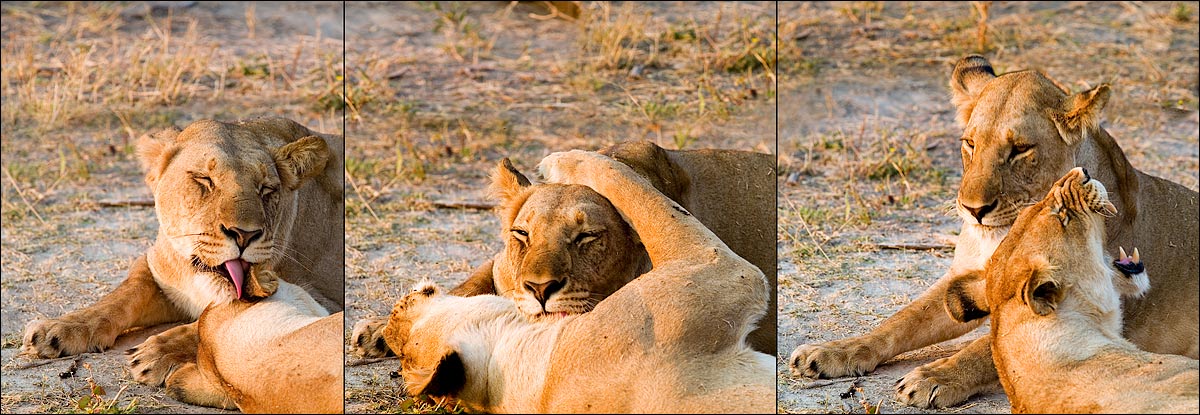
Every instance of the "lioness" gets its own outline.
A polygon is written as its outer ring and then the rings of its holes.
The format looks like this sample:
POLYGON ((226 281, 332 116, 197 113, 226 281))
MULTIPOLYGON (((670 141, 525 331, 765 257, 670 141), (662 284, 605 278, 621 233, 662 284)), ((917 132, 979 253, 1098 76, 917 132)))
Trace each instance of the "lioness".
MULTIPOLYGON (((989 62, 981 56, 969 56, 957 62, 949 83, 959 123, 965 127, 961 145, 963 176, 957 196, 957 210, 963 222, 950 270, 921 296, 864 336, 798 347, 789 358, 792 374, 810 377, 834 377, 864 374, 897 354, 960 336, 979 326, 983 320, 959 324, 943 313, 942 301, 951 281, 982 269, 1022 208, 1037 202, 1060 176, 1076 166, 1084 167, 1097 179, 1107 183, 1119 215, 1106 223, 1105 251, 1114 252, 1120 246, 1143 247, 1148 262, 1157 265, 1151 290, 1142 298, 1129 300, 1124 307, 1124 336, 1146 351, 1198 357, 1200 314, 1197 297, 1200 254, 1197 239, 1198 193, 1174 183, 1142 173, 1131 166, 1113 137, 1100 127, 1099 114, 1111 95, 1108 84, 1072 95, 1037 71, 1019 71, 996 76, 989 62)), ((920 407, 942 407, 956 404, 980 391, 999 388, 987 338, 980 338, 952 357, 935 361, 910 372, 897 383, 896 400, 920 407)))
MULTIPOLYGON (((23 352, 47 358, 108 349, 117 336, 129 328, 196 319, 209 304, 257 299, 257 295, 243 288, 248 267, 261 265, 275 270, 290 282, 304 288, 324 308, 332 313, 343 309, 343 168, 342 137, 315 133, 296 123, 282 118, 263 118, 232 124, 209 120, 195 121, 184 129, 169 129, 139 138, 137 151, 153 194, 159 224, 158 237, 146 254, 134 260, 127 279, 94 304, 55 319, 33 321, 25 328, 23 352)), ((159 386, 172 368, 195 359, 197 340, 194 324, 187 323, 150 338, 130 353, 131 372, 138 381, 159 386)))
MULTIPOLYGON (((504 159, 493 172, 489 193, 498 202, 505 250, 475 270, 468 279, 450 291, 451 295, 466 296, 497 293, 515 300, 520 311, 531 317, 557 313, 576 314, 590 311, 598 302, 652 267, 639 239, 607 200, 585 186, 562 184, 533 184, 504 159)), ((759 267, 771 282, 770 308, 749 339, 752 348, 772 354, 776 351, 776 312, 774 291, 777 267, 775 243, 775 162, 769 154, 724 150, 670 151, 648 142, 628 142, 602 149, 601 153, 619 160, 650 181, 655 188, 690 211, 739 255, 759 267)), ((351 336, 352 353, 376 358, 392 353, 380 336, 387 318, 365 319, 356 324, 351 336)))
POLYGON ((1120 293, 1137 297, 1147 289, 1147 281, 1128 281, 1146 278, 1136 251, 1133 260, 1125 258, 1124 252, 1115 264, 1121 272, 1114 271, 1103 249, 1105 216, 1111 216, 1114 208, 1103 185, 1078 167, 1059 180, 1042 202, 1022 211, 980 275, 956 281, 946 295, 947 308, 957 321, 968 321, 992 313, 991 348, 1000 379, 1015 413, 1197 413, 1200 409, 1200 368, 1196 359, 1142 351, 1121 336, 1120 293), (983 293, 977 289, 981 278, 986 280, 983 293))
POLYGON ((641 239, 655 268, 617 290, 588 313, 529 321, 511 299, 490 295, 463 297, 442 294, 432 283, 420 284, 395 305, 383 338, 401 357, 401 367, 408 393, 455 398, 470 409, 492 412, 600 412, 680 413, 691 412, 773 412, 775 407, 773 357, 749 349, 745 338, 767 310, 769 289, 761 270, 734 253, 687 210, 655 190, 648 181, 624 164, 593 152, 574 151, 549 155, 538 167, 550 181, 587 185, 612 203, 641 239))
POLYGON ((279 281, 275 273, 255 264, 245 282, 267 298, 255 303, 237 302, 210 305, 200 316, 197 323, 199 342, 197 362, 184 364, 168 376, 165 383, 169 395, 183 402, 227 409, 238 409, 247 413, 342 413, 344 406, 344 382, 342 353, 343 313, 330 314, 299 286, 279 281))

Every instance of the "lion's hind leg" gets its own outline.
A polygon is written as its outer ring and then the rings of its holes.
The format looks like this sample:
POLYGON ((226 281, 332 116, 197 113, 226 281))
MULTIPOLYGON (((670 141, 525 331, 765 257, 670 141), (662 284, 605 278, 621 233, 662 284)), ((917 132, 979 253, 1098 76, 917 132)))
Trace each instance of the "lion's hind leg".
POLYGON ((173 372, 166 380, 166 393, 173 398, 182 402, 198 405, 219 408, 227 410, 234 410, 238 409, 234 400, 215 384, 206 378, 195 362, 185 364, 173 372))

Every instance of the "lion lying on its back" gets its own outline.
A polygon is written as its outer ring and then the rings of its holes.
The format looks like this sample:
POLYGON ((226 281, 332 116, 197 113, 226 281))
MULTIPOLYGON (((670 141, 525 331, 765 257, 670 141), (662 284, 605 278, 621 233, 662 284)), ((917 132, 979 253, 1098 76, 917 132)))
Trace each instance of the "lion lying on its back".
POLYGON ((344 408, 344 379, 342 361, 343 313, 330 314, 300 287, 280 280, 274 272, 256 266, 251 268, 245 283, 264 294, 265 299, 254 303, 238 302, 212 305, 201 314, 197 324, 199 343, 196 362, 185 363, 168 376, 165 383, 169 395, 184 402, 252 413, 341 413, 344 408))
POLYGON ((686 210, 661 194, 627 166, 595 153, 576 151, 549 155, 541 164, 542 174, 552 181, 587 185, 611 202, 638 235, 655 267, 626 285, 584 314, 527 321, 511 300, 489 295, 465 297, 446 295, 430 283, 421 284, 396 304, 383 337, 400 356, 408 393, 454 398, 471 409, 492 412, 658 412, 773 412, 775 407, 774 357, 750 350, 745 338, 767 309, 769 288, 761 271, 734 253, 686 210))
POLYGON ((1123 255, 1115 262, 1103 251, 1104 217, 1117 213, 1103 185, 1078 167, 1061 178, 1041 202, 1021 212, 1009 234, 995 251, 982 274, 957 281, 948 291, 945 305, 957 321, 969 321, 992 313, 991 349, 998 373, 1014 412, 1053 413, 1103 412, 1108 413, 1196 413, 1200 408, 1200 368, 1196 359, 1142 351, 1121 336, 1122 322, 1119 293, 1137 298, 1149 290, 1149 281, 1136 253, 1131 260, 1123 255))
MULTIPOLYGON (((597 303, 652 267, 642 243, 608 200, 588 187, 570 184, 534 184, 504 159, 493 173, 489 194, 500 203, 496 211, 501 220, 500 235, 506 248, 476 270, 467 280, 449 292, 460 296, 498 294, 513 299, 521 312, 532 318, 557 314, 578 314, 590 311, 597 303)), ((648 142, 632 142, 615 145, 600 151, 630 167, 659 191, 689 211, 740 256, 758 267, 771 283, 770 309, 748 340, 754 349, 773 354, 777 344, 774 290, 777 266, 775 243, 775 173, 773 157, 768 154, 727 150, 669 151, 648 142)), ((391 352, 380 337, 386 318, 359 321, 351 336, 352 352, 374 358, 391 352)))

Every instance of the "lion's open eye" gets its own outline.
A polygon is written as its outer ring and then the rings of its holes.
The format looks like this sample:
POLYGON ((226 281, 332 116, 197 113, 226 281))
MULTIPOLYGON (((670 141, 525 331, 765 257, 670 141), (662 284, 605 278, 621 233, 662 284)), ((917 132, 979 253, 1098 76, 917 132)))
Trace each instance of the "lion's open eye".
POLYGON ((596 240, 599 236, 599 232, 581 232, 574 238, 573 242, 578 245, 582 245, 596 240))
POLYGON ((523 243, 528 243, 528 232, 522 229, 514 228, 510 230, 514 237, 523 243))
POLYGON ((1033 145, 1024 144, 1022 145, 1013 145, 1009 156, 1009 160, 1012 161, 1024 155, 1028 154, 1032 151, 1034 147, 1033 145))

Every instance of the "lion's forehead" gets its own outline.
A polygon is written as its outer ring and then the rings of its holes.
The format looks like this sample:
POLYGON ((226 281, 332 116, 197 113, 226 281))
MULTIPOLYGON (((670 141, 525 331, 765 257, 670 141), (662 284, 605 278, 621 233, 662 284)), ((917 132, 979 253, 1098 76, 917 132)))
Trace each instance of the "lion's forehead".
POLYGON ((611 226, 616 220, 620 220, 618 212, 604 199, 598 200, 587 195, 577 194, 564 194, 560 192, 540 192, 530 196, 516 217, 515 223, 530 225, 538 225, 540 230, 544 232, 548 231, 571 232, 582 228, 611 226))
POLYGON ((257 183, 277 181, 278 177, 273 158, 266 148, 248 145, 217 145, 210 143, 196 145, 190 145, 181 149, 179 157, 181 163, 175 163, 185 171, 199 173, 204 173, 214 177, 224 178, 231 182, 246 183, 257 183))

